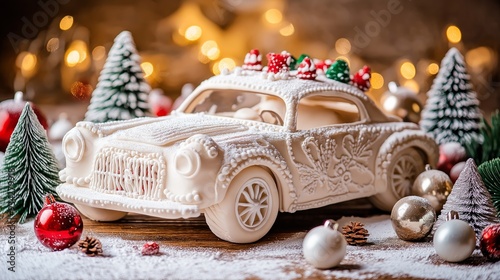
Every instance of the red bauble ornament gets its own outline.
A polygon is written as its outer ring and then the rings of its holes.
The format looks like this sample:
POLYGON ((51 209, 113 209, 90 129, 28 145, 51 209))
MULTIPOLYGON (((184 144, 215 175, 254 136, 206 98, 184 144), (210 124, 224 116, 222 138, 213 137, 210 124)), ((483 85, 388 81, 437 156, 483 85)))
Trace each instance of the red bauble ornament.
POLYGON ((279 54, 275 53, 269 53, 267 54, 268 64, 268 68, 267 72, 276 74, 289 72, 290 68, 291 56, 290 54, 284 51, 283 52, 279 54))
POLYGON ((56 202, 54 198, 50 193, 45 198, 45 202, 44 206, 37 215, 34 225, 35 234, 40 242, 45 246, 55 251, 62 250, 70 247, 77 242, 78 242, 81 236, 83 228, 83 224, 82 219, 78 211, 72 206, 68 204, 56 202))
POLYGON ((467 156, 465 149, 460 143, 456 142, 449 142, 439 146, 439 150, 440 154, 437 166, 437 170, 438 169, 448 174, 450 174, 451 169, 458 163, 466 160, 467 156))
POLYGON ((480 240, 480 247, 482 254, 486 257, 491 260, 500 260, 500 224, 492 224, 483 229, 482 234, 480 240))
POLYGON ((370 67, 365 65, 362 69, 355 73, 352 79, 352 84, 359 88, 359 89, 363 91, 367 91, 371 86, 370 81, 371 75, 371 71, 370 67))
POLYGON ((150 241, 150 242, 145 243, 141 251, 142 255, 155 255, 159 254, 159 245, 155 242, 150 241))
MULTIPOLYGON (((26 102, 27 101, 23 101, 23 92, 16 92, 14 99, 6 100, 0 103, 0 151, 5 152, 8 144, 9 144, 11 135, 15 128, 22 111, 26 102)), ((48 128, 48 124, 46 119, 42 113, 31 103, 31 106, 35 113, 41 125, 46 129, 48 128)))
POLYGON ((454 184, 456 182, 461 172, 462 172, 466 165, 466 164, 465 160, 454 165, 451 169, 449 173, 450 178, 454 184))
POLYGON ((300 64, 297 71, 297 77, 301 79, 313 80, 317 77, 316 71, 316 67, 314 63, 309 57, 305 57, 300 64))

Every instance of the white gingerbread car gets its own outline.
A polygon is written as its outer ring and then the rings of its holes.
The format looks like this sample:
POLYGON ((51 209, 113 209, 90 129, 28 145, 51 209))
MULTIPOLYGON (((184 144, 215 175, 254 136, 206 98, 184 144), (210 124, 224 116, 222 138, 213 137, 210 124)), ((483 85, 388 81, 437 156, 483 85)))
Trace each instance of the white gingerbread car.
POLYGON ((269 73, 238 69, 205 80, 171 116, 104 123, 81 122, 64 137, 63 144, 67 166, 60 174, 63 184, 56 188, 61 198, 74 204, 85 215, 93 220, 108 221, 120 219, 130 212, 171 219, 196 217, 203 213, 210 228, 219 237, 230 242, 245 243, 257 241, 271 229, 279 212, 295 212, 368 196, 374 205, 384 210, 390 210, 397 201, 408 194, 414 180, 429 162, 433 166, 437 163, 438 151, 435 141, 424 134, 416 124, 402 122, 381 112, 367 95, 355 87, 320 77, 314 80, 303 80, 291 75, 277 79, 269 73))

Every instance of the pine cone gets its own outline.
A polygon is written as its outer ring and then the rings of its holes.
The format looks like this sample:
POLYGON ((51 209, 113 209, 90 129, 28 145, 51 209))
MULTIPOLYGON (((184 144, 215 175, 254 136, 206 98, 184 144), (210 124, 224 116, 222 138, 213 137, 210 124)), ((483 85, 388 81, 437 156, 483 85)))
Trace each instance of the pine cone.
POLYGON ((345 237, 348 244, 357 246, 360 245, 365 245, 367 241, 367 237, 369 236, 369 231, 364 228, 364 224, 359 222, 350 222, 352 223, 346 225, 342 227, 342 233, 345 237))
POLYGON ((99 255, 103 253, 102 246, 101 242, 97 239, 93 237, 85 236, 87 237, 83 240, 78 241, 78 246, 81 251, 86 254, 93 257, 94 256, 99 255))

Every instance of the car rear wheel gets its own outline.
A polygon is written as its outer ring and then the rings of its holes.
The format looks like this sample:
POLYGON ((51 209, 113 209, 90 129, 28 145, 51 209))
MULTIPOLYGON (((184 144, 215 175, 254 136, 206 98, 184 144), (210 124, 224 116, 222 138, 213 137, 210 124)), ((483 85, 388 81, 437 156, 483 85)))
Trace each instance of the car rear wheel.
POLYGON ((118 220, 124 217, 129 213, 125 212, 105 209, 92 207, 85 205, 79 204, 75 204, 75 206, 80 212, 82 214, 92 220, 105 222, 118 220))
POLYGON ((400 199, 411 194, 410 191, 413 184, 418 175, 425 171, 425 161, 422 155, 415 148, 407 148, 394 155, 392 163, 391 162, 387 171, 387 187, 386 191, 375 195, 370 198, 370 201, 379 209, 387 211, 391 211, 395 203, 400 199))
POLYGON ((273 225, 276 219, 279 208, 278 191, 273 177, 264 169, 257 167, 250 167, 239 173, 232 181, 223 200, 218 204, 212 206, 205 211, 205 215, 206 221, 213 233, 220 238, 235 243, 249 243, 254 242, 266 235, 273 225))

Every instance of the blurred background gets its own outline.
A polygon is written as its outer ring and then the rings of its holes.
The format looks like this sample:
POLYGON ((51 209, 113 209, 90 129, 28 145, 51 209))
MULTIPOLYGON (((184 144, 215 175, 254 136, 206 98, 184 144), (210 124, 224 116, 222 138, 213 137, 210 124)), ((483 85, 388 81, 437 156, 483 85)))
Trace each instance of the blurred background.
POLYGON ((243 63, 244 56, 250 49, 257 48, 263 53, 286 50, 296 57, 304 53, 320 60, 342 58, 348 61, 352 74, 366 64, 372 67, 372 88, 368 93, 377 103, 392 81, 412 89, 420 100, 424 101, 444 55, 450 47, 457 47, 465 57, 471 80, 481 102, 481 108, 486 115, 500 106, 500 73, 499 69, 500 31, 500 4, 498 0, 457 1, 364 0, 256 0, 252 1, 236 0, 141 0, 89 0, 85 1, 67 0, 11 0, 2 11, 0 58, 0 101, 13 98, 15 91, 23 91, 26 99, 35 102, 48 116, 50 122, 61 111, 71 112, 70 118, 74 122, 82 119, 99 74, 115 36, 123 30, 130 30, 142 59, 141 66, 152 88, 157 88, 173 99, 179 96, 184 83, 196 85, 225 68, 232 68, 243 63))

